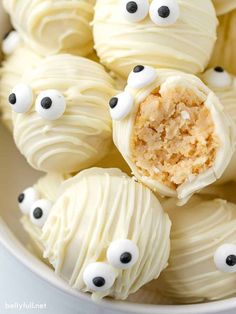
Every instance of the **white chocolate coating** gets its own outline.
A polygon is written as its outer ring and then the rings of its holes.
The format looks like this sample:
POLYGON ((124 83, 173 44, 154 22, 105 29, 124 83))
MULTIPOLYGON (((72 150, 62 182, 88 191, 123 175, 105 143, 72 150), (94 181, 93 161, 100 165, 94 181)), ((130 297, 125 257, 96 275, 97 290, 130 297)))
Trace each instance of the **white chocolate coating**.
POLYGON ((12 122, 12 111, 9 105, 8 101, 8 97, 10 93, 13 88, 20 80, 24 72, 30 70, 38 64, 41 59, 39 56, 29 49, 24 45, 20 45, 14 52, 3 61, 2 66, 0 70, 0 106, 2 114, 2 119, 5 125, 12 131, 13 127, 12 122))
MULTIPOLYGON (((222 73, 217 73, 212 69, 208 69, 202 76, 204 82, 219 98, 226 111, 232 119, 235 124, 234 132, 236 137, 236 83, 235 85, 236 80, 236 76, 230 74, 226 72, 222 73), (214 76, 218 76, 219 82, 222 76, 221 85, 225 82, 225 86, 217 86, 214 81, 215 80, 209 81, 209 73, 214 80, 214 77, 214 76), (225 81, 224 75, 224 74, 229 77, 225 81)), ((236 181, 236 153, 234 153, 232 159, 225 172, 223 176, 218 183, 222 184, 231 180, 236 181)))
POLYGON ((217 15, 222 15, 227 13, 235 9, 236 9, 236 4, 235 0, 213 0, 214 6, 215 6, 217 15))
POLYGON ((23 39, 25 43, 38 53, 44 55, 62 53, 69 53, 82 56, 85 56, 91 53, 93 48, 92 31, 90 23, 93 17, 93 12, 94 0, 59 0, 55 1, 39 0, 4 0, 3 4, 6 10, 11 16, 12 23, 23 39))
POLYGON ((115 144, 139 181, 143 183, 156 192, 164 196, 168 196, 177 198, 185 202, 191 195, 214 182, 222 176, 233 155, 235 149, 234 146, 235 142, 234 133, 234 124, 225 112, 223 107, 214 93, 210 90, 195 76, 172 70, 166 70, 156 70, 157 76, 155 80, 149 85, 140 89, 132 89, 127 85, 125 91, 131 94, 134 99, 133 109, 127 117, 119 121, 113 121, 113 139, 115 144), (175 190, 149 177, 140 174, 138 167, 132 160, 132 137, 135 120, 140 104, 155 88, 160 87, 160 95, 164 92, 175 85, 180 86, 185 86, 191 89, 193 93, 202 99, 202 102, 210 112, 215 127, 215 131, 220 140, 221 145, 217 152, 214 166, 190 179, 182 184, 175 190))
POLYGON ((144 64, 159 68, 169 68, 176 69, 192 73, 198 73, 203 71, 209 61, 210 57, 216 38, 216 33, 217 21, 214 8, 210 0, 191 0, 177 0, 180 10, 180 16, 176 23, 172 25, 163 27, 154 24, 148 15, 144 20, 137 22, 129 22, 121 16, 120 1, 116 0, 98 0, 95 7, 94 32, 95 48, 102 63, 111 70, 126 78, 134 66, 138 64, 144 64))
POLYGON ((205 202, 197 199, 193 202, 177 209, 172 202, 172 206, 168 205, 166 209, 173 223, 171 234, 171 251, 168 268, 164 270, 157 284, 164 295, 170 298, 176 303, 194 303, 225 298, 235 296, 236 292, 236 273, 225 273, 218 271, 214 263, 214 254, 218 247, 227 243, 236 244, 236 205, 220 199, 205 202))
POLYGON ((84 283, 83 278, 84 269, 90 264, 98 261, 108 263, 106 259, 106 252, 111 242, 120 239, 128 239, 138 246, 140 256, 134 266, 126 270, 115 269, 116 277, 114 285, 106 291, 94 293, 93 296, 100 298, 108 295, 118 299, 126 299, 128 295, 135 292, 146 283, 159 276, 160 272, 166 267, 169 254, 169 242, 170 222, 167 215, 163 211, 159 202, 149 189, 138 183, 117 169, 109 169, 93 168, 84 171, 64 183, 59 193, 60 197, 52 208, 51 213, 43 229, 42 241, 45 247, 44 257, 48 258, 55 269, 56 274, 67 280, 73 288, 86 292, 88 289, 84 283))
POLYGON ((4 39, 2 43, 2 44, 1 48, 4 55, 11 55, 22 42, 20 35, 16 31, 12 30, 14 31, 9 32, 4 39))
POLYGON ((235 6, 234 10, 226 14, 219 17, 218 37, 216 42, 210 62, 209 67, 213 67, 221 65, 228 71, 236 76, 236 62, 235 58, 236 44, 236 3, 234 0, 234 6, 235 6))
MULTIPOLYGON (((58 190, 63 181, 69 178, 70 177, 69 175, 65 176, 54 173, 51 173, 46 175, 38 180, 36 184, 33 187, 38 193, 40 199, 46 199, 52 202, 55 202, 58 194, 58 190)), ((21 219, 21 222, 24 229, 29 235, 32 241, 32 243, 31 243, 33 247, 35 252, 42 258, 43 254, 43 246, 41 241, 42 229, 33 224, 30 219, 29 215, 23 215, 21 219)))
POLYGON ((14 136, 17 147, 26 158, 30 165, 39 170, 49 172, 72 173, 95 164, 105 157, 110 150, 112 140, 111 131, 111 121, 108 110, 108 100, 114 92, 112 79, 105 71, 101 65, 87 59, 70 55, 59 55, 46 58, 32 71, 27 72, 23 77, 22 82, 28 84, 32 89, 34 96, 34 101, 29 112, 22 114, 13 114, 14 130, 14 136), (42 91, 56 89, 63 95, 66 101, 66 112, 57 120, 49 121, 41 118, 39 114, 35 111, 35 99, 42 91))

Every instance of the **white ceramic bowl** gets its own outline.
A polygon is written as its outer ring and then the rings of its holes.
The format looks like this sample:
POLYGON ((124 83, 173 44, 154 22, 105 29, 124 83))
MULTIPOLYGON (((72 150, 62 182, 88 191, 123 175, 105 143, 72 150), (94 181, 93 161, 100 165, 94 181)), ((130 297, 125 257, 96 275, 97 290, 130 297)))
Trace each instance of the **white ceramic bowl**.
MULTIPOLYGON (((26 290, 26 277, 31 277, 35 289, 28 288, 29 292, 37 299, 40 290, 40 297, 46 300, 50 300, 50 308, 54 309, 60 304, 60 313, 71 314, 75 313, 84 314, 119 314, 131 313, 140 314, 203 314, 212 313, 231 314, 236 313, 236 298, 204 304, 182 306, 135 304, 134 303, 110 301, 104 300, 97 304, 93 303, 88 295, 77 292, 72 289, 63 281, 55 276, 52 270, 31 254, 25 247, 28 240, 26 235, 23 231, 19 222, 20 214, 17 208, 16 197, 21 190, 34 183, 41 174, 36 172, 29 167, 17 151, 10 134, 1 124, 0 127, 0 225, 0 253, 3 249, 16 259, 12 267, 17 268, 21 275, 22 280, 25 284, 22 288, 26 290)), ((8 27, 6 16, 3 16, 0 1, 0 37, 6 32, 8 27)), ((59 311, 50 310, 45 312, 50 314, 59 313, 59 311)), ((4 300, 4 291, 1 290, 1 295, 4 300)), ((5 272, 2 268, 0 272, 5 272)), ((6 283, 2 283, 3 288, 6 283)))

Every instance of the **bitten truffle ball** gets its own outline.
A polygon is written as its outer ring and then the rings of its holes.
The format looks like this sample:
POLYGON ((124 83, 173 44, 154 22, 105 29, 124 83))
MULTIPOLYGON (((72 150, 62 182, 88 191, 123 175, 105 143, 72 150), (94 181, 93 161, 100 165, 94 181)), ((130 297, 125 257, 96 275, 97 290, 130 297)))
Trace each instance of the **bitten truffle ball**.
POLYGON ((161 195, 174 197, 185 202, 192 194, 211 184, 223 176, 225 171, 231 160, 235 149, 234 123, 227 114, 225 109, 216 96, 200 79, 192 75, 172 70, 157 70, 148 66, 138 65, 133 69, 128 78, 128 84, 124 91, 113 97, 109 103, 111 116, 113 120, 113 138, 115 144, 129 165, 137 179, 161 195))

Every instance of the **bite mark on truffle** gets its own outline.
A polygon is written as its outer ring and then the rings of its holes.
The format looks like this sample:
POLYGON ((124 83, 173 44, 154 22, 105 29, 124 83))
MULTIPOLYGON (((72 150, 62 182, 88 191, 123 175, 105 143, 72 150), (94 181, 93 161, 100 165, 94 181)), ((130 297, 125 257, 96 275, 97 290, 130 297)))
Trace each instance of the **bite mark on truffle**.
POLYGON ((191 89, 181 86, 175 86, 160 94, 160 88, 155 89, 140 105, 134 125, 132 141, 132 160, 136 165, 140 174, 155 180, 173 189, 178 189, 176 188, 191 178, 205 171, 213 166, 220 143, 219 139, 215 132, 214 124, 210 113, 200 98, 191 89))

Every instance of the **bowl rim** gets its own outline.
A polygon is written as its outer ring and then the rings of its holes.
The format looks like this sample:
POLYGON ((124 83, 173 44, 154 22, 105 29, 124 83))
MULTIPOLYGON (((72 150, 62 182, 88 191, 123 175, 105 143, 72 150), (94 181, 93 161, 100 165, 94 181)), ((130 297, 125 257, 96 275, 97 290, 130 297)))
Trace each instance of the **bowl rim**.
MULTIPOLYGON (((90 295, 74 290, 64 281, 54 274, 53 270, 28 251, 12 232, 2 218, 0 218, 0 243, 16 260, 22 264, 31 272, 57 290, 75 299, 95 305, 90 295)), ((202 314, 219 312, 236 308, 236 297, 224 300, 216 301, 205 303, 185 305, 163 305, 139 304, 130 302, 111 300, 104 299, 97 302, 97 305, 109 310, 114 310, 123 311, 124 313, 147 314, 202 314)))

